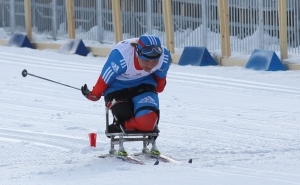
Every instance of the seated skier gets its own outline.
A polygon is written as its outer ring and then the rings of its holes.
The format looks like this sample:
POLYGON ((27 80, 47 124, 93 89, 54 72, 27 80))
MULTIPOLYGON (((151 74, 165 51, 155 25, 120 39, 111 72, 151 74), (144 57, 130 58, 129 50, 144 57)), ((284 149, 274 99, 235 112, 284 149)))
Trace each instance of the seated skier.
POLYGON ((166 78, 169 67, 172 60, 170 53, 166 48, 162 46, 159 38, 152 35, 143 35, 139 38, 127 39, 116 44, 110 53, 106 62, 96 83, 91 92, 85 83, 81 88, 82 94, 88 99, 92 101, 96 101, 100 99, 103 94, 105 102, 105 104, 112 112, 114 119, 113 123, 108 128, 109 133, 116 133, 121 132, 120 127, 121 124, 126 131, 132 130, 146 132, 159 132, 157 125, 159 118, 159 101, 158 94, 164 90, 166 83, 166 78))

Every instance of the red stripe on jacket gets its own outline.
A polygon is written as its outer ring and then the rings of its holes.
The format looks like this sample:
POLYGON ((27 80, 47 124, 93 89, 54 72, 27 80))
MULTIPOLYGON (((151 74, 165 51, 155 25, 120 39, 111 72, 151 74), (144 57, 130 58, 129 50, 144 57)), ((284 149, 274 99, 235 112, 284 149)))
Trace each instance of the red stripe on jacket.
POLYGON ((101 98, 102 94, 105 92, 108 87, 108 85, 106 84, 102 78, 102 76, 100 76, 97 81, 97 82, 94 87, 93 86, 92 94, 98 98, 101 98))
POLYGON ((166 85, 166 77, 162 78, 157 77, 159 76, 154 75, 154 77, 157 83, 156 92, 160 93, 161 92, 163 91, 166 85))

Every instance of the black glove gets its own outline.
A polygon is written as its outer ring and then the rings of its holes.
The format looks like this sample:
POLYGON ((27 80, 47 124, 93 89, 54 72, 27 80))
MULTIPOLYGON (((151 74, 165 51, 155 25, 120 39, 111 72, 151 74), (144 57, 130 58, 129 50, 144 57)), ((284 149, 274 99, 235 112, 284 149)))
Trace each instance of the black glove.
POLYGON ((83 84, 85 85, 81 87, 81 91, 82 93, 88 100, 89 98, 88 99, 89 96, 89 95, 91 92, 88 88, 86 84, 83 84))
POLYGON ((100 99, 101 98, 99 98, 92 94, 92 93, 88 88, 86 84, 83 84, 85 85, 81 87, 81 91, 83 95, 84 96, 88 99, 92 101, 96 101, 100 99))

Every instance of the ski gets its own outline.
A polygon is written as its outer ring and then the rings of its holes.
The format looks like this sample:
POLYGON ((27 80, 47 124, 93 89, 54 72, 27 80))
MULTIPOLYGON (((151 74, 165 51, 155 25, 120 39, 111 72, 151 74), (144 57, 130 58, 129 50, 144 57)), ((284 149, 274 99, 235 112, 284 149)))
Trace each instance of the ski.
POLYGON ((101 158, 114 157, 118 159, 120 159, 126 162, 133 163, 131 164, 136 164, 145 165, 145 163, 141 160, 138 159, 131 155, 123 156, 111 154, 101 154, 103 155, 99 155, 98 158, 101 158))
POLYGON ((180 162, 169 157, 162 154, 155 155, 150 153, 150 152, 145 153, 141 152, 140 153, 136 153, 132 155, 135 156, 137 156, 146 155, 147 157, 154 158, 160 161, 167 163, 171 163, 180 164, 180 162))
POLYGON ((157 155, 154 155, 148 154, 150 157, 155 158, 163 162, 170 163, 180 164, 180 162, 173 159, 167 156, 161 154, 157 155))
MULTIPOLYGON (((157 159, 157 161, 160 161, 165 163, 169 163, 180 164, 180 162, 171 158, 167 156, 162 154, 156 155, 149 153, 151 152, 146 153, 140 152, 141 153, 136 153, 129 155, 125 156, 113 154, 103 154, 98 156, 98 158, 102 158, 113 157, 120 159, 126 162, 128 162, 134 164, 146 165, 144 161, 137 158, 135 157, 141 156, 145 156, 151 158, 157 159)), ((154 163, 157 165, 158 163, 159 162, 154 163)))
POLYGON ((102 154, 96 157, 101 158, 106 158, 110 156, 113 157, 114 155, 108 153, 106 154, 102 154))
POLYGON ((116 158, 121 159, 126 162, 132 163, 135 164, 145 165, 145 163, 143 161, 136 158, 130 155, 126 155, 128 156, 116 156, 116 158))

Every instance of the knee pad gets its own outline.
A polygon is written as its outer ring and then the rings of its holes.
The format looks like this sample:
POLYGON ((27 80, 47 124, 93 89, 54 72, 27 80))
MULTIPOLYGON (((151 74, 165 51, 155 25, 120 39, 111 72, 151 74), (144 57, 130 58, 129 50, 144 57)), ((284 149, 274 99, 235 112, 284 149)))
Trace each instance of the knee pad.
POLYGON ((133 103, 130 101, 123 101, 115 104, 111 107, 111 110, 113 115, 117 120, 118 121, 123 122, 127 121, 133 117, 134 117, 134 110, 133 103))
POLYGON ((125 123, 125 128, 129 130, 147 131, 152 131, 154 130, 156 126, 158 121, 158 117, 156 113, 152 111, 150 111, 150 112, 141 116, 133 118, 126 122, 125 123))
POLYGON ((152 111, 156 113, 159 121, 160 114, 160 110, 155 107, 149 106, 143 106, 135 110, 135 113, 134 111, 135 116, 139 116, 149 113, 149 111, 152 111))

